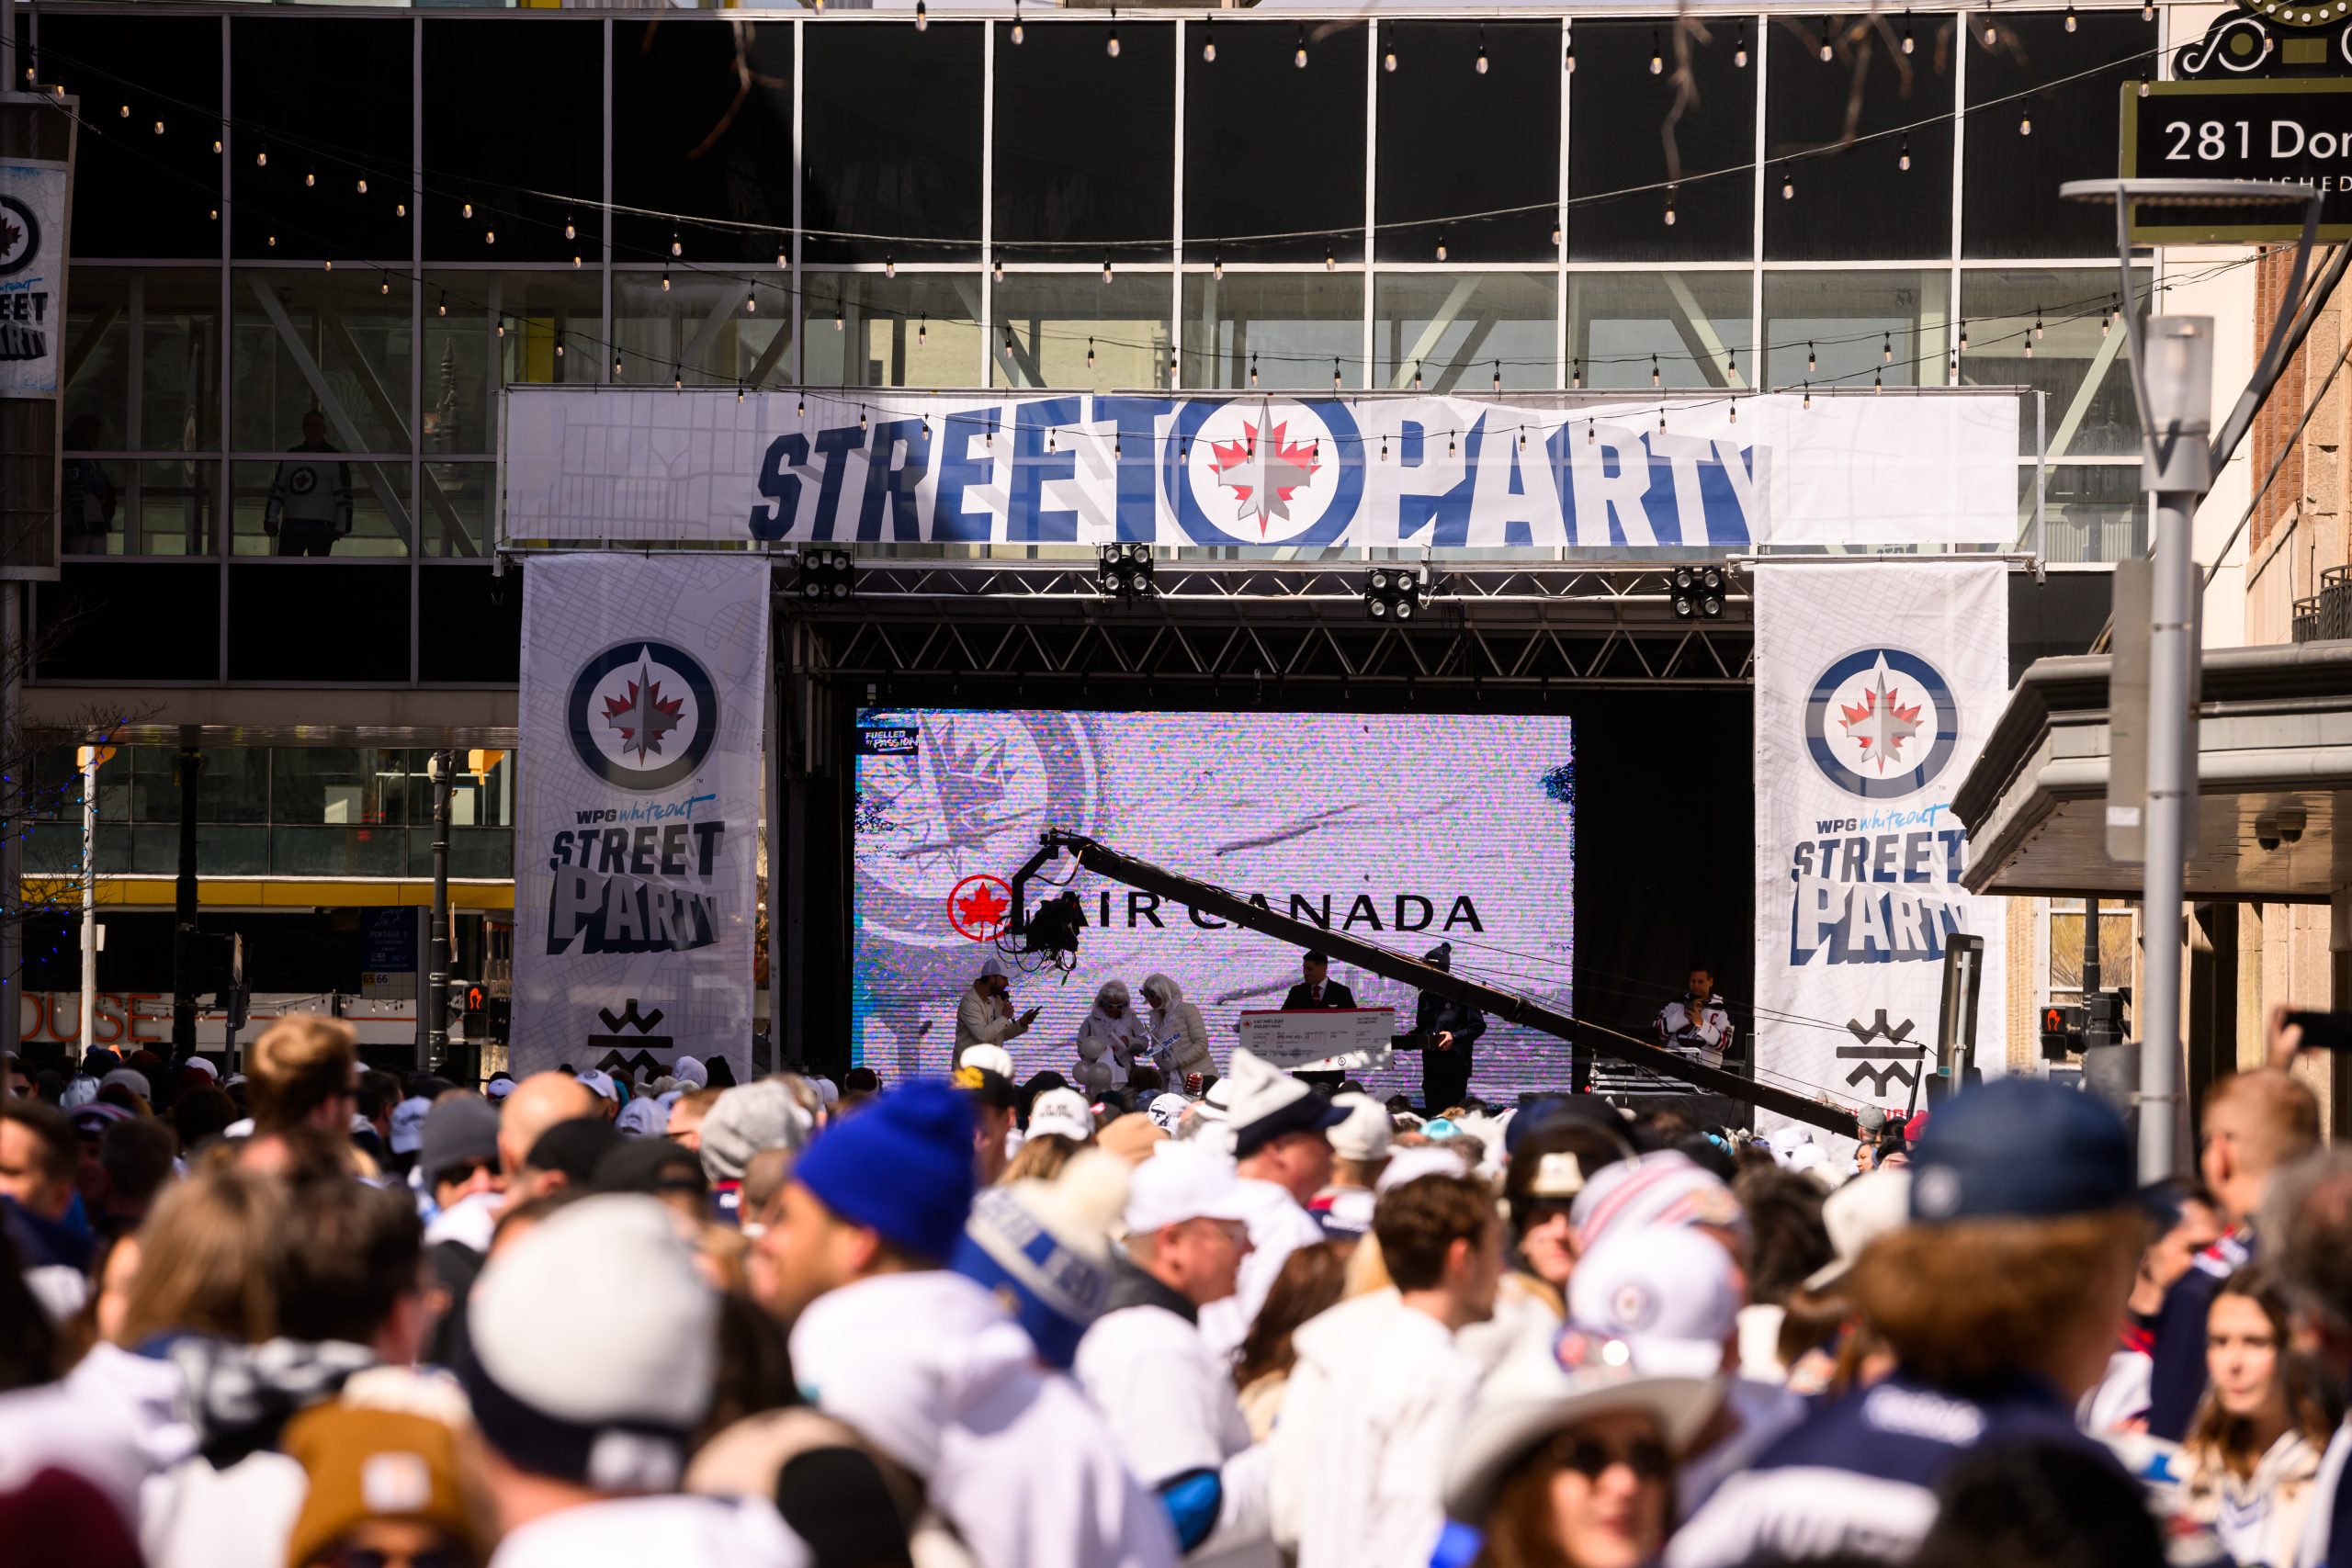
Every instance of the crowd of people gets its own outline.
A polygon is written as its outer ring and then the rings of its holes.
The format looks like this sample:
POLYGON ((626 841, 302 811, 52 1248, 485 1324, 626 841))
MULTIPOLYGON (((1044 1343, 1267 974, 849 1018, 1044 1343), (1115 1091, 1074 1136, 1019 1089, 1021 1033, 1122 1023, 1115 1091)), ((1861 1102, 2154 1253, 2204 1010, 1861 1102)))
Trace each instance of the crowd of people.
MULTIPOLYGON (((952 1077, 884 1084, 868 1069, 735 1080, 725 1061, 682 1056, 651 1079, 565 1069, 469 1085, 364 1070, 346 1025, 302 1015, 278 1021, 227 1078, 205 1058, 0 1062, 0 1562, 107 1568, 1154 1568, 1182 1561, 1248 1568, 1726 1568, 1745 1564, 2351 1565, 2352 1156, 2322 1149, 2318 1103, 2291 1071, 2267 1066, 2222 1080, 2203 1100, 2199 1179, 2141 1188, 2123 1125, 2096 1098, 2036 1078, 1995 1078, 1909 1118, 1875 1117, 1851 1156, 1804 1129, 1703 1129, 1665 1100, 1627 1112, 1593 1095, 1402 1107, 1278 1070, 1242 1049, 1129 1110, 1097 1076, 1015 1077, 986 981, 952 1077)), ((1131 998, 1106 987, 1078 1060, 1138 1070, 1131 998)), ((1145 1004, 1164 1021, 1185 1004, 1156 976, 1145 1004)))

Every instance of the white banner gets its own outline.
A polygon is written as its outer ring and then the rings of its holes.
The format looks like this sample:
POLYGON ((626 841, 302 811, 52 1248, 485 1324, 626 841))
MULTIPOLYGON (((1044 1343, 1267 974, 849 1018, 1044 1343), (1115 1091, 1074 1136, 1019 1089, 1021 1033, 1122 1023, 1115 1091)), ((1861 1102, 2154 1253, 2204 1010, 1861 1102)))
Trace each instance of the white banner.
POLYGON ((1201 546, 1742 550, 1770 546, 1882 545, 2007 547, 2015 539, 2018 468, 2014 393, 1958 391, 1879 397, 1778 394, 1645 402, 1547 396, 1504 400, 1414 396, 989 394, 857 389, 738 395, 735 391, 535 387, 509 390, 504 450, 504 537, 514 540, 702 540, 1201 546))
POLYGON ((756 862, 767 648, 768 568, 754 558, 578 556, 533 558, 524 575, 512 1065, 517 1076, 567 1063, 582 1069, 616 1054, 632 1066, 639 1052, 666 1066, 679 1053, 729 1057, 748 1082, 752 1027, 756 862))
POLYGON ((0 163, 0 397, 51 393, 58 391, 66 242, 67 165, 58 163, 14 161, 0 163))
POLYGON ((1841 1100, 1902 1108, 1912 1103, 1922 1046, 1933 1051, 1946 935, 1956 931, 1984 938, 1975 1062, 1988 1076, 2005 1070, 2005 899, 1971 897, 1960 887, 1966 835, 1949 803, 1995 723, 2007 692, 2007 586, 2000 564, 1883 561, 1763 565, 1755 571, 1756 1019, 1754 1057, 1759 1077, 1841 1100))

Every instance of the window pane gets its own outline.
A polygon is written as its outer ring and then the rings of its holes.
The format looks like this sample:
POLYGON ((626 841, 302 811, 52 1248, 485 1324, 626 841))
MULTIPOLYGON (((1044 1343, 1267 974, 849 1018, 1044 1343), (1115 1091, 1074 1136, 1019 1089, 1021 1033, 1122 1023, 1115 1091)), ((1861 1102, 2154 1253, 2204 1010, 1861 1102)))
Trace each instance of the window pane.
POLYGON ((1778 389, 1796 386, 1868 388, 1880 378, 1889 388, 1944 384, 1949 348, 1948 272, 1768 273, 1764 279, 1764 336, 1770 354, 1765 382, 1778 389))
MULTIPOLYGON (((198 874, 206 876, 269 874, 271 870, 266 827, 222 827, 206 826, 198 834, 198 874)), ((173 875, 177 871, 179 840, 176 826, 138 827, 132 830, 129 865, 119 868, 141 875, 173 875)), ((102 842, 101 865, 110 870, 118 869, 102 842)), ((107 829, 101 826, 102 840, 107 829)))
POLYGON ((803 290, 807 303, 803 379, 808 385, 967 387, 979 379, 982 359, 978 315, 982 275, 903 274, 895 278, 871 274, 826 274, 804 273, 803 290))
MULTIPOLYGON (((1026 243, 1169 240, 1173 223, 1174 28, 1159 24, 1129 26, 1116 60, 1105 54, 1116 27, 1057 21, 1026 27, 1023 44, 1011 44, 1009 28, 1001 28, 996 54, 993 232, 1000 254, 1042 260, 1094 262, 1095 256, 1026 243)), ((1140 262, 1170 255, 1169 244, 1121 249, 1113 259, 1140 262)))
POLYGON ((232 91, 237 126, 229 156, 233 254, 241 259, 278 261, 371 258, 404 262, 412 254, 414 214, 411 200, 413 43, 410 19, 308 17, 239 17, 232 22, 232 91))
POLYGON ((791 320, 786 289, 779 287, 752 287, 736 278, 700 273, 681 273, 671 277, 667 290, 661 274, 637 272, 614 275, 612 288, 620 370, 615 378, 642 385, 667 385, 681 378, 689 385, 745 386, 781 382, 788 376, 791 320), (745 307, 756 296, 757 310, 745 307))
POLYGON ((329 747, 289 747, 272 750, 273 821, 283 824, 316 824, 345 828, 406 822, 410 792, 427 788, 421 776, 412 777, 411 753, 403 750, 329 747))
POLYGON ((74 267, 70 279, 65 361, 74 372, 64 389, 67 450, 179 450, 212 446, 218 442, 220 276, 216 270, 74 267))
POLYGON ((406 874, 404 830, 397 829, 348 829, 323 827, 275 827, 269 831, 271 871, 276 875, 396 877, 406 874))
POLYGON ((600 286, 595 273, 566 270, 552 272, 440 272, 427 274, 420 299, 423 333, 421 405, 424 451, 439 454, 489 455, 496 452, 499 392, 507 384, 592 383, 597 380, 602 351, 600 286), (559 339, 567 352, 555 354, 559 339))
MULTIPOLYGON (((2046 558, 2054 562, 2108 562, 2144 556, 2148 538, 2145 503, 2138 465, 2054 465, 2046 479, 2046 558)), ((2032 469, 2030 465, 2021 469, 2021 532, 2030 529, 2032 469)))
POLYGON ((220 469, 218 462, 175 459, 144 461, 68 456, 64 460, 62 551, 71 555, 202 556, 211 554, 220 469))
POLYGON ((1358 23, 1323 21, 1304 29, 1310 65, 1302 71, 1294 62, 1302 29, 1279 24, 1192 24, 1187 30, 1184 208, 1187 244, 1196 260, 1321 262, 1328 251, 1342 262, 1363 260, 1366 28, 1358 23), (1319 230, 1355 231, 1325 237, 1246 242, 1235 236, 1319 230), (1312 179, 1271 178, 1269 150, 1279 148, 1279 168, 1316 170, 1312 179), (1204 62, 1201 51, 1213 42, 1217 57, 1204 62))
MULTIPOLYGON (((102 820, 176 825, 180 818, 180 795, 175 769, 178 747, 141 746, 129 749, 129 767, 123 767, 121 758, 101 770, 100 815, 102 820)), ((200 823, 258 823, 266 820, 269 808, 268 751, 261 748, 223 747, 202 750, 202 768, 197 778, 198 818, 200 823)))
POLYGON ((1705 42, 1670 23, 1578 22, 1573 29, 1578 62, 1571 98, 1568 256, 1577 261, 1744 260, 1753 253, 1754 69, 1735 63, 1745 21, 1733 17, 1712 24, 1705 42), (1685 49, 1694 96, 1670 122, 1675 162, 1668 160, 1668 129, 1679 90, 1678 75, 1685 49), (1651 187, 1673 180, 1674 224, 1665 223, 1666 193, 1651 187), (1666 68, 1654 76, 1647 67, 1656 55, 1666 68))
POLYGON ((919 32, 899 22, 882 24, 831 22, 808 28, 802 120, 807 175, 803 195, 803 222, 811 230, 924 236, 961 242, 952 245, 892 246, 887 243, 811 237, 805 259, 847 261, 920 260, 975 260, 979 254, 981 165, 984 122, 984 28, 978 25, 934 24, 919 32), (876 92, 883 83, 920 84, 919 91, 876 92))
MULTIPOLYGON (((2049 918, 2050 987, 2078 998, 2082 987, 2083 915, 2078 899, 2074 913, 2052 912, 2049 918)), ((2104 908, 2099 917, 2100 989, 2106 990, 2133 985, 2134 943, 2132 913, 2104 908)))
MULTIPOLYGON (((521 586, 514 572, 493 576, 490 567, 467 563, 429 564, 417 577, 418 679, 425 684, 512 684, 519 678, 521 586)), ((487 488, 490 479, 474 481, 487 488)))
POLYGON ((1963 252, 1968 256, 2113 256, 2114 218, 2111 207, 2064 200, 2057 190, 2062 182, 2119 168, 2120 91, 2153 71, 2157 26, 2130 9, 2082 13, 2072 33, 2057 12, 2023 15, 2002 11, 1994 46, 1986 49, 1981 17, 1972 11, 1966 30, 1968 56, 1963 252), (2001 100, 2079 73, 2091 73, 2026 99, 2033 125, 2031 136, 2020 135, 2020 104, 2001 100))
POLYGON ((1453 262, 1530 262, 1555 256, 1551 238, 1556 219, 1562 43, 1556 23, 1424 23, 1383 25, 1383 49, 1395 46, 1398 69, 1380 73, 1377 138, 1377 254, 1385 261, 1432 262, 1441 236, 1453 262), (1532 209, 1452 228, 1419 221, 1455 213, 1517 208, 1532 209), (1474 68, 1483 42, 1489 67, 1483 74, 1474 68))
POLYGON ((232 275, 232 444, 238 450, 287 450, 305 441, 305 419, 314 412, 325 414, 325 440, 344 451, 404 454, 410 450, 404 388, 411 347, 410 300, 397 280, 351 270, 288 272, 240 269, 232 275))
POLYGON ((427 557, 486 558, 491 550, 491 520, 493 514, 496 465, 491 462, 430 463, 424 466, 424 505, 423 510, 424 553, 427 557))
POLYGON ((1411 388, 1417 372, 1428 391, 1488 391, 1498 372, 1506 389, 1549 389, 1557 385, 1555 332, 1559 283, 1552 273, 1386 274, 1377 281, 1374 324, 1374 387, 1393 390, 1411 388))
MULTIPOLYGON (((992 385, 1003 387, 1077 387, 1101 389, 1164 388, 1168 384, 1170 313, 1172 281, 1167 274, 1121 274, 1107 285, 1092 271, 1066 274, 1011 275, 995 287, 995 315, 999 335, 992 355, 992 385)), ((1040 35, 1061 30, 1059 25, 1031 30, 1032 46, 1040 35)))
POLYGON ((603 27, 595 21, 528 16, 508 18, 426 19, 424 24, 423 131, 425 166, 435 172, 424 212, 426 256, 468 261, 595 260, 602 234, 600 213, 522 191, 547 191, 593 200, 602 196, 603 27), (468 202, 476 208, 472 220, 462 215, 468 202))
POLYGON ((139 680, 174 682, 217 680, 220 581, 218 565, 79 560, 67 558, 59 582, 37 584, 33 596, 34 649, 39 673, 43 680, 139 680), (118 628, 126 626, 169 626, 174 633, 168 640, 123 637, 118 628))
POLYGON ((1345 386, 1357 387, 1362 381, 1363 283, 1362 276, 1317 273, 1306 276, 1229 273, 1222 279, 1194 272, 1184 276, 1183 384, 1188 388, 1329 389, 1336 367, 1345 386))
POLYGON ((410 533, 409 466, 404 462, 358 462, 345 460, 330 449, 322 453, 292 452, 277 463, 242 461, 232 465, 232 553, 240 556, 406 556, 410 533))
POLYGON ((413 570, 402 561, 341 561, 292 563, 264 559, 239 562, 229 567, 228 679, 240 682, 404 682, 410 680, 410 639, 413 623, 413 570), (335 618, 334 637, 288 637, 285 631, 286 606, 293 604, 332 604, 335 618))
MULTIPOLYGON (((505 828, 453 828, 450 834, 449 875, 454 878, 503 879, 513 876, 513 831, 505 828)), ((433 836, 431 829, 411 829, 409 838, 409 861, 412 875, 430 874, 433 836)))
MULTIPOLYGON (((221 21, 216 17, 82 16, 44 12, 40 17, 40 48, 34 56, 40 81, 81 96, 83 115, 91 121, 77 141, 71 246, 74 257, 218 257, 222 241, 218 217, 222 162, 210 149, 220 129, 221 21), (152 129, 158 118, 166 126, 160 137, 152 129)), ((79 290, 85 273, 76 273, 73 288, 79 290)))
POLYGON ((758 24, 666 13, 644 18, 622 17, 613 20, 613 183, 616 204, 770 227, 763 231, 687 226, 682 232, 662 220, 617 213, 615 221, 616 259, 624 263, 661 260, 676 231, 688 260, 773 261, 787 241, 792 211, 793 134, 791 23, 758 24))
POLYGON ((1943 22, 1847 16, 1835 18, 1776 18, 1769 30, 1770 56, 1767 109, 1766 256, 1794 260, 1889 259, 1949 256, 1951 246, 1951 187, 1952 80, 1945 51, 1936 47, 1943 22), (1898 40, 1905 28, 1916 29, 1914 54, 1902 54, 1898 40), (1825 23, 1834 42, 1831 62, 1818 58, 1825 23), (1916 133, 1904 128, 1927 120, 1916 133))
POLYGON ((1568 276, 1570 385, 1605 390, 1648 389, 1654 367, 1661 388, 1752 386, 1756 370, 1750 334, 1751 277, 1747 273, 1666 273, 1644 271, 1620 274, 1573 273, 1568 276))
MULTIPOLYGON (((2116 294, 2113 271, 1971 271, 1963 274, 1962 307, 1971 345, 1962 355, 1962 380, 1972 386, 2021 386, 2018 453, 2029 456, 2035 450, 2034 390, 2047 394, 2046 419, 2052 458, 2133 455, 2138 452, 2137 410, 2124 353, 2126 333, 2107 314, 2116 294)), ((2144 300, 2152 276, 2144 269, 2135 272, 2134 299, 2144 300)))

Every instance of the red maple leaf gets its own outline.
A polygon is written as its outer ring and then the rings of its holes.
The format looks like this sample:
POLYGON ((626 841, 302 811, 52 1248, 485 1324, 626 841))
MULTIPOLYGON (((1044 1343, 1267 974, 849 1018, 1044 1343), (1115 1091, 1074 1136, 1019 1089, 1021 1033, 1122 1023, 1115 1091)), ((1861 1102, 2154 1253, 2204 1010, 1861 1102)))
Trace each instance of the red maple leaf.
POLYGON ((0 254, 14 249, 22 234, 19 226, 11 220, 0 219, 0 254))
POLYGON ((956 903, 956 917, 962 924, 974 929, 986 929, 1002 925, 1009 909, 1009 903, 984 882, 956 903))
POLYGON ((1234 491, 1244 517, 1255 515, 1263 533, 1270 516, 1289 517, 1288 507, 1295 491, 1310 481, 1319 464, 1319 442, 1302 446, 1285 442, 1285 424, 1273 423, 1266 435, 1267 451, 1261 456, 1259 451, 1259 427, 1244 421, 1245 441, 1212 444, 1213 467, 1221 483, 1234 491))
POLYGON ((679 727, 684 698, 662 699, 659 682, 648 680, 641 688, 637 681, 629 682, 626 697, 605 697, 605 717, 607 724, 621 733, 625 750, 635 750, 640 758, 661 750, 663 735, 679 727))

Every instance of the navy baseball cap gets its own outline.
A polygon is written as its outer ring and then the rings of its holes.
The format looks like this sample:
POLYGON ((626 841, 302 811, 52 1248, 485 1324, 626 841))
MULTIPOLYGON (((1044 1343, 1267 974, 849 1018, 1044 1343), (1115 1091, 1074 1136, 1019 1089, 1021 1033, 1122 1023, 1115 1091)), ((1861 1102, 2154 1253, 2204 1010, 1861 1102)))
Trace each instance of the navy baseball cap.
POLYGON ((2031 1077, 2007 1076, 1963 1091, 1937 1110, 1928 1129, 1912 1149, 1911 1215, 1916 1222, 1929 1224, 1992 1218, 2056 1218, 2125 1207, 2138 1199, 2134 1156, 2124 1126, 2114 1112, 2092 1096, 2031 1077))

